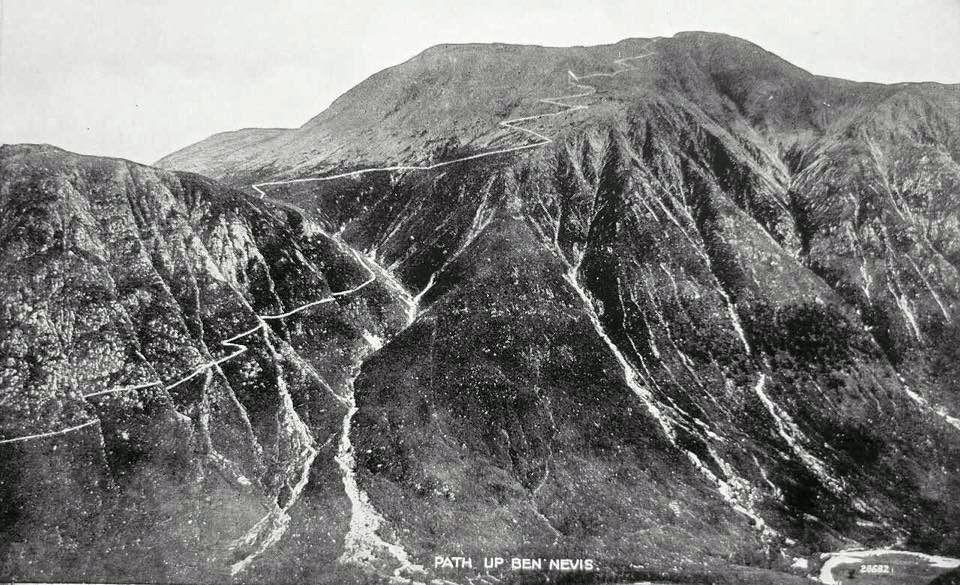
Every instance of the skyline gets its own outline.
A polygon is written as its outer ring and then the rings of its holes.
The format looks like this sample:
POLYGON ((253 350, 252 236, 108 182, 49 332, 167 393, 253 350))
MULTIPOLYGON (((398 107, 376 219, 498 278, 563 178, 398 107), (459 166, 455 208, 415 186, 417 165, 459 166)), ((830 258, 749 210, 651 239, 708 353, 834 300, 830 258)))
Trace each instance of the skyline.
POLYGON ((558 46, 606 44, 630 37, 670 36, 682 30, 705 30, 740 36, 815 74, 886 83, 912 80, 960 83, 960 1, 932 0, 908 6, 893 1, 803 2, 664 2, 616 0, 589 7, 567 0, 530 0, 520 12, 505 0, 477 4, 426 0, 386 5, 375 1, 275 2, 268 8, 248 0, 227 5, 215 2, 94 0, 90 2, 3 0, 0 60, 0 143, 43 142, 86 154, 116 156, 146 163, 215 133, 247 127, 297 127, 325 109, 338 96, 377 71, 402 62, 439 43, 496 42, 558 46))

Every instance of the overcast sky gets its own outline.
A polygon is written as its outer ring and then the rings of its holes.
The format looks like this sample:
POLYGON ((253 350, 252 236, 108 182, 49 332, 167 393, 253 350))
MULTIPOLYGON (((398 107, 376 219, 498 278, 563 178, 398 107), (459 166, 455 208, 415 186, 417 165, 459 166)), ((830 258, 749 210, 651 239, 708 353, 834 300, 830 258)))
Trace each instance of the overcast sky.
POLYGON ((244 0, 0 0, 4 5, 0 54, 0 142, 45 142, 83 153, 118 156, 149 163, 176 149, 219 131, 255 126, 299 126, 359 81, 432 45, 445 42, 498 42, 559 45, 610 43, 627 37, 667 36, 681 30, 710 30, 744 37, 814 73, 854 79, 886 82, 927 80, 960 83, 960 0, 734 0, 686 1, 608 0, 314 0, 310 1, 244 0))

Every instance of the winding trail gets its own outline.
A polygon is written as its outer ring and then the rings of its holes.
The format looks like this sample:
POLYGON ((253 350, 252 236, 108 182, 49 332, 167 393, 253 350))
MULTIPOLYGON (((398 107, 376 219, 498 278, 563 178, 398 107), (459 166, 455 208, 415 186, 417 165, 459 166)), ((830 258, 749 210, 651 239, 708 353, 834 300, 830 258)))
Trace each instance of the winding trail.
MULTIPOLYGON (((368 279, 356 286, 340 291, 331 292, 329 297, 306 303, 284 312, 274 314, 256 315, 257 325, 221 341, 220 345, 232 351, 225 356, 203 363, 188 374, 165 385, 160 381, 153 381, 85 394, 82 398, 87 399, 147 388, 162 386, 164 390, 171 390, 203 374, 210 375, 212 369, 245 353, 250 347, 238 341, 257 332, 262 332, 268 345, 268 321, 285 319, 316 306, 333 302, 338 298, 357 293, 374 282, 378 277, 364 259, 352 249, 348 248, 368 274, 368 279)), ((299 478, 284 506, 280 507, 275 502, 273 508, 241 537, 231 544, 230 550, 253 548, 251 552, 230 565, 230 574, 235 575, 243 571, 262 553, 279 540, 285 532, 290 520, 289 511, 297 501, 309 481, 310 469, 319 452, 313 444, 307 444, 300 454, 301 459, 299 478)), ((83 423, 60 430, 1 440, 0 445, 62 435, 100 423, 99 417, 83 423)), ((312 442, 312 434, 296 413, 288 393, 283 392, 284 411, 293 414, 292 426, 312 442)), ((246 486, 251 483, 240 474, 238 482, 246 486)), ((210 454, 216 461, 223 458, 215 451, 210 454)), ((354 408, 352 400, 346 401, 337 397, 350 408, 354 408)), ((338 238, 324 234, 342 246, 338 238)))
POLYGON ((47 432, 1 440, 0 439, 0 444, 7 444, 25 441, 33 439, 37 439, 61 435, 69 433, 96 424, 100 422, 97 418, 71 427, 55 431, 47 432))
MULTIPOLYGON (((374 282, 377 276, 364 261, 359 262, 369 274, 369 278, 357 286, 341 291, 331 292, 330 297, 306 303, 288 311, 276 314, 256 315, 259 323, 253 327, 221 341, 220 345, 233 351, 227 355, 202 364, 188 374, 165 385, 160 381, 148 382, 89 393, 81 396, 85 399, 160 386, 169 391, 203 374, 212 368, 238 357, 249 349, 246 345, 236 342, 240 339, 255 333, 267 327, 267 321, 287 318, 315 306, 330 303, 341 297, 356 293, 374 282)), ((97 419, 64 429, 1 440, 0 444, 5 444, 60 435, 75 431, 97 423, 97 419)))
MULTIPOLYGON (((578 105, 568 104, 561 101, 587 97, 597 92, 596 87, 580 83, 581 80, 599 77, 612 78, 624 73, 639 69, 635 66, 629 65, 628 62, 652 56, 653 52, 614 60, 613 65, 618 70, 607 73, 593 73, 579 76, 568 70, 569 84, 580 89, 582 92, 538 99, 536 103, 541 103, 561 108, 559 111, 514 118, 499 122, 498 126, 533 136, 539 141, 529 144, 487 151, 428 165, 396 165, 361 169, 330 175, 264 182, 254 184, 249 186, 262 197, 266 197, 263 187, 313 182, 322 182, 380 172, 409 171, 428 171, 467 161, 542 147, 555 141, 551 137, 522 126, 521 124, 541 119, 559 116, 570 112, 589 109, 589 105, 578 105)), ((653 39, 644 45, 644 50, 659 39, 653 39)))

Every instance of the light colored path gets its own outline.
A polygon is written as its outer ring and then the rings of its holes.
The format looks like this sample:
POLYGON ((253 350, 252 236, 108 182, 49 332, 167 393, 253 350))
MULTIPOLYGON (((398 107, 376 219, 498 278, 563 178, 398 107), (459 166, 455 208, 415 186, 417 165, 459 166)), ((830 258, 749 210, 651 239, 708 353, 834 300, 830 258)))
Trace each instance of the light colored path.
MULTIPOLYGON (((356 293, 376 281, 376 274, 362 261, 361 264, 369 275, 368 279, 356 286, 342 291, 331 292, 330 297, 306 303, 288 311, 270 315, 256 315, 259 323, 255 326, 220 342, 222 346, 233 351, 227 355, 207 362, 199 366, 188 374, 165 385, 160 381, 145 382, 140 384, 123 386, 112 389, 95 392, 83 395, 85 399, 159 386, 163 386, 164 390, 171 390, 201 375, 210 369, 235 358, 247 351, 249 347, 236 341, 259 331, 264 328, 269 320, 277 320, 286 318, 316 306, 333 302, 337 298, 356 293)), ((8 439, 0 440, 0 444, 4 444, 43 438, 60 435, 81 429, 100 421, 92 420, 85 423, 64 429, 8 439)))
POLYGON ((25 441, 33 439, 37 439, 60 435, 66 434, 70 432, 75 431, 101 422, 97 419, 93 419, 84 423, 68 428, 55 431, 25 436, 2 440, 0 440, 0 444, 7 444, 25 441))

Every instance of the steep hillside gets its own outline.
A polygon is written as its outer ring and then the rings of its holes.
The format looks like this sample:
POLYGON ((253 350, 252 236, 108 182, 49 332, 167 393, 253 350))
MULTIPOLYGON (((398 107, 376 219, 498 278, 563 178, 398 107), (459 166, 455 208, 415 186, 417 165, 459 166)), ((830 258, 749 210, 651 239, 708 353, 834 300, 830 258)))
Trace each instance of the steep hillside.
MULTIPOLYGON (((183 581, 211 578, 254 556, 260 544, 281 534, 288 508, 302 498, 305 478, 330 476, 337 443, 349 399, 344 379, 367 345, 363 337, 384 338, 406 321, 403 299, 343 244, 272 208, 196 175, 168 173, 122 161, 81 157, 49 147, 5 145, 0 152, 2 214, 0 280, 5 309, 0 326, 3 359, 0 434, 4 576, 64 580, 82 574, 98 580, 129 578, 183 581)), ((327 502, 332 515, 347 505, 332 473, 332 484, 307 496, 327 502)))
POLYGON ((0 444, 14 453, 4 499, 17 527, 4 574, 37 578, 44 544, 72 534, 84 563, 97 545, 81 540, 80 527, 145 510, 118 538, 127 539, 155 517, 158 497, 188 507, 192 538, 219 534, 186 552, 172 545, 160 580, 211 578, 274 581, 477 583, 482 556, 589 559, 598 567, 588 575, 494 573, 484 580, 627 579, 646 581, 788 583, 816 574, 820 554, 860 546, 960 556, 960 394, 957 383, 960 295, 960 86, 863 84, 814 76, 745 41, 721 35, 686 32, 669 39, 631 39, 600 47, 439 46, 366 80, 298 130, 243 131, 214 137, 159 161, 176 172, 77 157, 42 147, 5 148, 2 224, 5 287, 3 436, 19 437, 90 425, 43 441, 0 444), (45 517, 63 489, 94 498, 76 518, 45 517), (250 500, 223 497, 220 476, 250 482, 250 500), (454 555, 473 557, 474 567, 434 567, 435 558, 454 555), (270 512, 249 538, 223 548, 256 522, 258 504, 270 512), (133 405, 113 403, 127 391, 145 394, 133 405), (31 488, 49 474, 60 493, 31 488), (235 187, 235 191, 184 171, 200 171, 235 187), (149 390, 115 390, 156 381, 149 390))
MULTIPOLYGON (((409 549, 428 559, 456 542, 474 554, 500 546, 524 554, 548 551, 683 564, 750 556, 772 545, 799 553, 859 544, 897 544, 957 554, 960 424, 951 373, 958 289, 952 273, 922 241, 875 248, 866 262, 849 242, 895 229, 903 235, 932 222, 928 212, 913 208, 915 224, 905 223, 891 206, 874 204, 874 217, 857 225, 849 215, 809 219, 820 194, 814 189, 795 192, 800 183, 744 153, 737 142, 675 105, 656 101, 512 162, 503 157, 437 170, 270 187, 269 193, 312 210, 421 291, 422 312, 415 323, 366 363, 356 384, 360 409, 354 421, 355 442, 373 447, 360 461, 373 503, 399 526, 409 549), (870 292, 859 295, 864 277, 870 292)), ((938 226, 956 225, 948 210, 938 226)))

